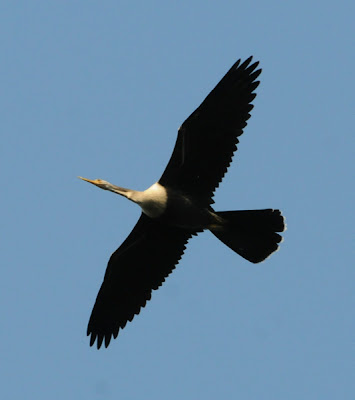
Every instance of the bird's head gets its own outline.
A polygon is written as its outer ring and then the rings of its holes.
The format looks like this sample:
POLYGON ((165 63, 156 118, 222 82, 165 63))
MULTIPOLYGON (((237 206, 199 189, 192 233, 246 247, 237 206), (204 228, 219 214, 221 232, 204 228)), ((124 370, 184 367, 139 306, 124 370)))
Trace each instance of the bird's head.
POLYGON ((78 178, 90 183, 102 189, 110 191, 116 193, 129 199, 131 199, 131 194, 135 191, 121 187, 116 186, 107 181, 100 179, 91 180, 86 178, 81 177, 79 176, 78 178))
POLYGON ((95 185, 100 188, 105 190, 109 190, 112 191, 112 188, 115 186, 113 185, 107 181, 100 179, 91 180, 86 178, 81 177, 79 176, 78 178, 95 185))

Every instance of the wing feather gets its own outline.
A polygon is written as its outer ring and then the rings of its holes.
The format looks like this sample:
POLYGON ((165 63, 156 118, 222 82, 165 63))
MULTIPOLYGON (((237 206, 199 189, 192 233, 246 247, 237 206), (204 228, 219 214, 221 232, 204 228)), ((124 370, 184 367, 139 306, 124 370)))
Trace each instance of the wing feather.
POLYGON ((161 184, 194 196, 200 199, 201 206, 207 206, 213 203, 212 198, 215 190, 223 178, 232 160, 233 154, 237 149, 238 139, 246 125, 253 107, 251 103, 257 95, 253 92, 260 83, 256 80, 262 70, 257 68, 258 62, 251 64, 252 56, 244 62, 240 65, 240 59, 236 62, 201 104, 187 119, 180 128, 172 156, 159 182, 161 184))
POLYGON ((97 340, 97 348, 100 348, 103 342, 108 346, 112 337, 116 338, 120 329, 124 328, 127 322, 132 320, 135 314, 139 314, 141 308, 145 306, 147 301, 151 299, 152 290, 158 289, 179 262, 191 233, 181 229, 162 225, 142 213, 140 218, 131 233, 123 243, 112 255, 108 263, 104 279, 96 300, 89 322, 87 331, 91 347, 97 340))

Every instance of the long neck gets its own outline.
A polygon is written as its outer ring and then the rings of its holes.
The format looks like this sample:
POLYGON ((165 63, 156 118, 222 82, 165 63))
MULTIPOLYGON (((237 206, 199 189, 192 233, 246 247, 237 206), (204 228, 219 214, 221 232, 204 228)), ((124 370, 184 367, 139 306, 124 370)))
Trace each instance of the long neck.
POLYGON ((151 187, 144 191, 138 191, 124 188, 120 187, 110 184, 107 189, 124 197, 139 205, 142 209, 144 213, 153 218, 159 216, 163 214, 167 206, 167 192, 165 188, 158 183, 154 183, 151 187))
POLYGON ((135 202, 135 198, 136 198, 138 194, 138 198, 139 197, 138 193, 142 193, 141 192, 130 189, 125 188, 116 186, 117 185, 112 185, 111 187, 107 188, 109 190, 126 198, 135 202))

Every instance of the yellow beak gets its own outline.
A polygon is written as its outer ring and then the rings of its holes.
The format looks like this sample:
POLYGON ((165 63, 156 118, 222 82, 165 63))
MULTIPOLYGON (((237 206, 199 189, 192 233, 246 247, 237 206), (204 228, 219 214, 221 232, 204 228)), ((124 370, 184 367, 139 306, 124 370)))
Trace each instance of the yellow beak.
POLYGON ((92 180, 85 178, 84 178, 80 176, 78 176, 78 178, 84 181, 86 181, 95 185, 97 185, 99 182, 99 180, 92 180))

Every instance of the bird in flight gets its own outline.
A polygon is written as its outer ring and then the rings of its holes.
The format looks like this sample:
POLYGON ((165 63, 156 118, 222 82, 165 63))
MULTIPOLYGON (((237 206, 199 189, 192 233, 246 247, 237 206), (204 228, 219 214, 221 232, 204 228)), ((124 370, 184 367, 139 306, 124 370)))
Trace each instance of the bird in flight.
POLYGON ((173 270, 182 256, 188 241, 191 237, 205 230, 209 230, 222 242, 245 259, 253 263, 259 263, 277 250, 282 238, 277 232, 283 232, 285 228, 284 218, 278 209, 270 209, 216 212, 212 207, 214 192, 223 178, 232 160, 233 154, 237 149, 238 139, 246 125, 253 107, 252 102, 256 96, 254 92, 260 83, 257 79, 261 72, 257 62, 251 64, 252 56, 242 63, 238 60, 201 104, 186 120, 179 129, 175 146, 167 166, 160 179, 145 191, 137 191, 117 186, 101 179, 91 180, 79 176, 83 180, 127 198, 141 207, 142 213, 133 230, 122 244, 110 257, 102 285, 97 296, 88 325, 87 334, 90 338, 90 347, 96 342, 98 350, 103 342, 107 348, 112 337, 116 338, 119 332, 145 306, 147 301, 151 299, 152 291, 158 289, 173 270))

